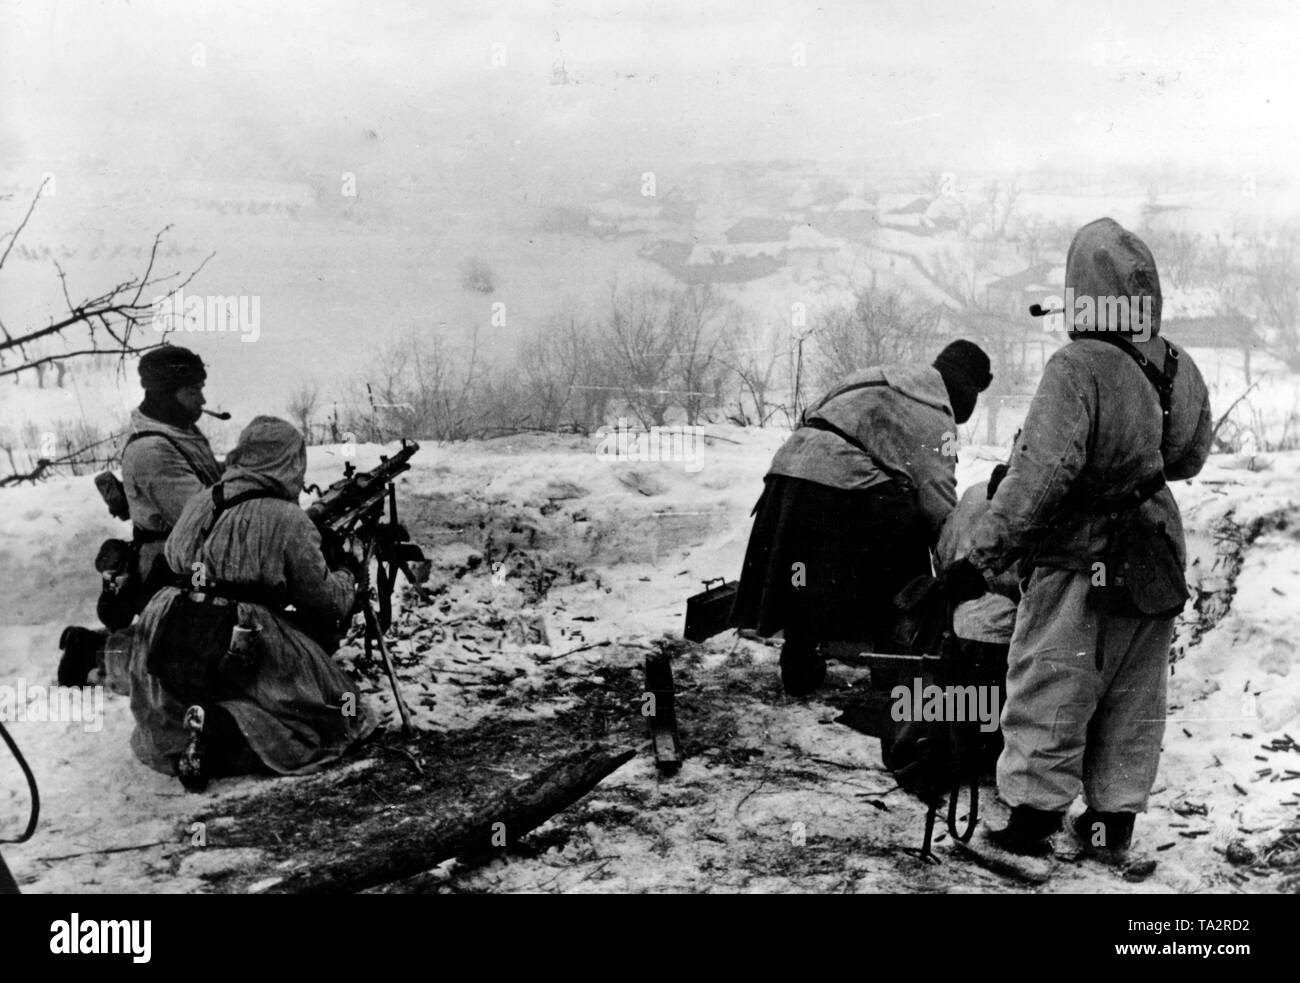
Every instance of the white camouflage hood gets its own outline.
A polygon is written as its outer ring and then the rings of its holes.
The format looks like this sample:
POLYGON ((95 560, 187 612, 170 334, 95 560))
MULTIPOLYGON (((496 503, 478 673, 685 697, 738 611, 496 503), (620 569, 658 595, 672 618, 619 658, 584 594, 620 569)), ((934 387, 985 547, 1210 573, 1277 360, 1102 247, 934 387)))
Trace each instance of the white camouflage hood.
POLYGON ((1065 309, 1066 327, 1071 339, 1112 331, 1141 342, 1159 335, 1162 300, 1161 288, 1154 258, 1145 242, 1110 218, 1102 218, 1083 226, 1075 235, 1067 255, 1065 281, 1065 309))

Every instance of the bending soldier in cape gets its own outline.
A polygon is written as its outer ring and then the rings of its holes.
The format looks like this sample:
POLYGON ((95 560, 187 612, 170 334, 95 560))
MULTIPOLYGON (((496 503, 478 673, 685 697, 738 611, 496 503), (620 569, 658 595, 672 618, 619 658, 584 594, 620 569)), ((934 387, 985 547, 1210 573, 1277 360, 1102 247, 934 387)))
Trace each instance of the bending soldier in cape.
POLYGON ((825 661, 817 646, 824 641, 856 641, 889 652, 899 613, 892 600, 914 578, 931 574, 931 550, 956 502, 956 426, 970 419, 978 396, 992 381, 988 357, 976 344, 960 339, 946 346, 931 366, 874 366, 850 376, 806 412, 803 421, 774 457, 758 502, 732 617, 733 626, 754 629, 764 637, 785 631, 780 663, 783 683, 789 695, 808 695, 825 680, 825 661))

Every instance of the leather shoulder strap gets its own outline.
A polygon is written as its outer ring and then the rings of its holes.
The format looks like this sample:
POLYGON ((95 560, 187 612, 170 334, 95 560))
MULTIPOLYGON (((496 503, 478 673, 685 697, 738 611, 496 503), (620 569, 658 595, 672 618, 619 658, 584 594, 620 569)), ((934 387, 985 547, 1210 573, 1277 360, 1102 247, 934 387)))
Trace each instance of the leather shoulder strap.
MULTIPOLYGON (((1088 336, 1110 343, 1131 357, 1157 392, 1162 416, 1161 449, 1162 458, 1171 423, 1172 395, 1178 369, 1179 353, 1166 339, 1161 339, 1165 347, 1165 367, 1162 371, 1134 347, 1112 334, 1100 333, 1088 336)), ((1166 486, 1163 470, 1146 477, 1133 489, 1125 495, 1094 500, 1085 510, 1090 512, 1103 513, 1132 510, 1144 503, 1166 486)))
POLYGON ((190 456, 185 451, 181 444, 171 436, 163 431, 149 430, 136 432, 130 435, 123 446, 123 453, 126 447, 137 440, 148 437, 159 437, 167 441, 181 456, 193 472, 201 478, 201 473, 190 456))
POLYGON ((1172 399, 1174 384, 1178 371, 1179 355, 1176 349, 1165 339, 1160 339, 1165 347, 1165 370, 1157 369, 1153 363, 1134 347, 1115 335, 1103 332, 1088 336, 1111 344, 1125 353, 1135 362, 1156 391, 1159 399, 1162 416, 1162 433, 1161 446, 1162 454, 1171 423, 1172 399))
POLYGON ((251 500, 280 497, 268 489, 251 489, 227 499, 224 493, 224 486, 219 483, 212 487, 211 493, 214 506, 214 510, 208 524, 201 532, 204 542, 209 537, 221 515, 238 505, 251 500))

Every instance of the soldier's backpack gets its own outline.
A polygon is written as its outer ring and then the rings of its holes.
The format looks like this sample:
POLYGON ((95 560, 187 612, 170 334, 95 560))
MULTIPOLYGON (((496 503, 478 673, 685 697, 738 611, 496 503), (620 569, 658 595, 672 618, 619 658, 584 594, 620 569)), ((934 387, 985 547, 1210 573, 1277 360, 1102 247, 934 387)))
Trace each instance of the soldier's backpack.
MULTIPOLYGON (((101 592, 97 602, 97 615, 106 628, 114 632, 129 626, 148 601, 170 578, 170 572, 161 556, 156 559, 152 569, 142 578, 139 571, 140 548, 145 542, 166 539, 165 534, 147 532, 135 527, 131 541, 112 539, 103 541, 94 564, 101 577, 101 592)), ((109 469, 95 476, 95 485, 111 516, 121 520, 131 520, 129 503, 122 480, 109 469)), ((193 469, 193 461, 178 442, 164 431, 146 430, 132 433, 123 445, 123 450, 137 440, 148 437, 159 437, 169 442, 193 469)))

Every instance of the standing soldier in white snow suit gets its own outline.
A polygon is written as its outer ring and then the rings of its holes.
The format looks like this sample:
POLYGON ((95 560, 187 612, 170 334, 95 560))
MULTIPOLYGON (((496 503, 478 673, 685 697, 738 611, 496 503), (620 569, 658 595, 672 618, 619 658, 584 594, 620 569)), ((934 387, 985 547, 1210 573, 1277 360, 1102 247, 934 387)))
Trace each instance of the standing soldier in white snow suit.
POLYGON ((994 845, 1018 854, 1044 855, 1068 808, 1082 791, 1087 807, 1073 825, 1087 852, 1108 863, 1124 861, 1137 813, 1144 811, 1156 775, 1166 717, 1166 679, 1174 620, 1188 596, 1184 578, 1185 544, 1180 513, 1167 481, 1190 478, 1200 472, 1209 451, 1212 428, 1207 388, 1193 360, 1180 348, 1159 337, 1161 292, 1154 259, 1144 242, 1109 218, 1090 223, 1077 232, 1067 255, 1065 319, 1071 341, 1050 358, 1013 453, 1008 472, 976 530, 965 566, 992 576, 1019 560, 1024 590, 1010 647, 1006 705, 1001 719, 1005 747, 998 763, 998 791, 1012 809, 1009 825, 988 835, 994 845))

